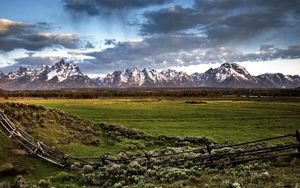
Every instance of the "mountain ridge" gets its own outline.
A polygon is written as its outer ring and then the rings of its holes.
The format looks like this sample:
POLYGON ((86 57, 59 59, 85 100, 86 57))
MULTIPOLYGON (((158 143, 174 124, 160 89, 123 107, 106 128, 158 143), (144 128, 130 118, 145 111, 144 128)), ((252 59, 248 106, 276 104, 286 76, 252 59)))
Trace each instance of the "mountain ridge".
POLYGON ((212 67, 203 73, 188 74, 182 71, 167 69, 160 71, 154 69, 144 68, 145 69, 130 68, 123 70, 118 70, 106 75, 104 78, 100 78, 92 79, 83 73, 78 66, 72 63, 66 62, 63 59, 51 66, 44 66, 40 69, 33 69, 29 66, 21 66, 16 71, 5 74, 0 71, 0 88, 7 90, 35 90, 40 89, 45 90, 49 89, 70 88, 103 88, 108 87, 112 88, 141 87, 206 87, 229 88, 296 88, 300 86, 300 75, 285 75, 281 73, 267 73, 256 76, 251 75, 245 68, 235 63, 223 63, 220 67, 213 69, 212 67))

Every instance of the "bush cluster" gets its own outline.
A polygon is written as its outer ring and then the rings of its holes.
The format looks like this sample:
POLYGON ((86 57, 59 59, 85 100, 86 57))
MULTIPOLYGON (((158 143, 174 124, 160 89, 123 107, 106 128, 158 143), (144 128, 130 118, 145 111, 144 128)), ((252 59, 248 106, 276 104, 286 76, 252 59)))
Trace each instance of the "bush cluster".
POLYGON ((114 141, 120 141, 125 138, 128 139, 135 140, 139 140, 143 141, 146 145, 147 146, 166 146, 175 147, 194 146, 200 146, 213 143, 213 142, 205 137, 189 137, 167 136, 163 135, 157 136, 149 135, 135 129, 129 129, 119 125, 107 124, 102 123, 98 125, 102 128, 102 129, 105 136, 106 136, 114 141))

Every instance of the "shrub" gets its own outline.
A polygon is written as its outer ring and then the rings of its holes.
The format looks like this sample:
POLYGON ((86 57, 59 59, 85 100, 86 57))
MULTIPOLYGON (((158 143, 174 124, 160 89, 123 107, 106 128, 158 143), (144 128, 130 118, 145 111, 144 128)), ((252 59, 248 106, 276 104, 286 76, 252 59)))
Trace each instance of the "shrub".
POLYGON ((17 188, 29 188, 29 185, 21 175, 19 175, 15 178, 14 182, 14 186, 17 188))
POLYGON ((50 182, 48 180, 42 179, 40 181, 39 179, 38 186, 41 188, 49 188, 50 184, 50 182))
POLYGON ((51 178, 53 179, 50 179, 55 182, 63 183, 71 180, 75 178, 76 176, 73 174, 66 172, 65 173, 64 171, 59 173, 55 176, 51 178))
POLYGON ((83 168, 83 170, 85 173, 89 173, 93 171, 93 166, 89 165, 85 165, 83 168))

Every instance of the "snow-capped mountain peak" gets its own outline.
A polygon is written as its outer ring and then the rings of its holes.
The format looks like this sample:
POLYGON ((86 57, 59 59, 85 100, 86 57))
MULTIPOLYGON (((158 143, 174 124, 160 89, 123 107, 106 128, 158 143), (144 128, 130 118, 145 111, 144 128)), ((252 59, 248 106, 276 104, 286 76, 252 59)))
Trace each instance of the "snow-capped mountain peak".
POLYGON ((180 86, 178 87, 185 85, 187 86, 191 85, 192 80, 191 76, 190 76, 183 72, 178 72, 174 70, 167 69, 160 72, 157 71, 153 69, 145 68, 141 70, 137 69, 138 68, 134 68, 132 69, 128 69, 121 71, 116 71, 111 74, 109 74, 103 79, 102 86, 105 87, 129 87, 127 86, 135 87, 139 86, 148 87, 153 86, 157 87, 170 86, 174 87, 175 86, 180 86))
POLYGON ((82 73, 77 65, 69 63, 65 63, 65 62, 63 59, 48 69, 45 69, 46 72, 47 70, 47 79, 48 81, 54 79, 58 79, 59 82, 62 82, 72 76, 84 76, 84 74, 82 73))
POLYGON ((201 77, 203 83, 203 81, 207 81, 212 82, 210 81, 214 80, 217 82, 222 83, 226 81, 234 79, 235 80, 254 80, 254 78, 250 75, 246 69, 242 67, 237 64, 233 63, 234 64, 224 63, 219 67, 215 69, 212 69, 212 68, 205 72, 204 75, 199 76, 197 77, 201 77))
POLYGON ((48 71, 50 68, 48 65, 43 65, 40 72, 48 71))
POLYGON ((0 79, 1 87, 5 89, 41 89, 64 88, 89 87, 96 87, 96 84, 88 77, 81 72, 78 66, 71 63, 66 63, 63 59, 52 66, 42 66, 41 69, 33 69, 29 66, 21 66, 17 71, 6 74, 0 75, 0 79))
POLYGON ((243 67, 235 63, 230 64, 228 63, 224 63, 218 68, 214 70, 211 71, 214 72, 216 79, 220 82, 222 82, 229 78, 231 78, 233 77, 237 79, 242 79, 247 80, 252 79, 252 78, 249 72, 243 67))
POLYGON ((20 79, 24 78, 28 79, 33 80, 36 78, 38 72, 37 70, 33 70, 30 66, 26 66, 22 65, 23 66, 20 66, 18 70, 15 72, 10 72, 8 75, 8 79, 12 80, 16 79, 20 79))

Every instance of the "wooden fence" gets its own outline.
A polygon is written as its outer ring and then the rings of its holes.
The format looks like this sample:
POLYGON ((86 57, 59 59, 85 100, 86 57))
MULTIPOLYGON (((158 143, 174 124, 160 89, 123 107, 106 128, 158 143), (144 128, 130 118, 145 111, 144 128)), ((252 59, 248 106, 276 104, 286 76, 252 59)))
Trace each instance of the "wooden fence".
POLYGON ((222 167, 228 165, 232 165, 244 163, 257 160, 268 160, 280 157, 300 157, 300 130, 297 130, 295 134, 290 134, 241 143, 221 146, 217 145, 208 145, 193 149, 180 151, 181 152, 172 152, 157 154, 146 153, 137 155, 128 155, 124 158, 116 158, 105 155, 94 157, 75 157, 53 150, 42 142, 34 138, 21 128, 15 124, 7 117, 3 111, 0 111, 0 132, 5 136, 26 150, 30 154, 63 168, 70 168, 72 164, 77 163, 84 165, 91 165, 95 167, 104 166, 110 163, 123 163, 128 164, 134 160, 141 159, 142 161, 141 165, 149 167, 154 166, 158 166, 162 167, 166 166, 187 167, 197 166, 210 167, 222 167), (264 143, 276 140, 279 144, 275 146, 266 144, 264 143), (294 138, 292 142, 283 141, 288 138, 294 138))

